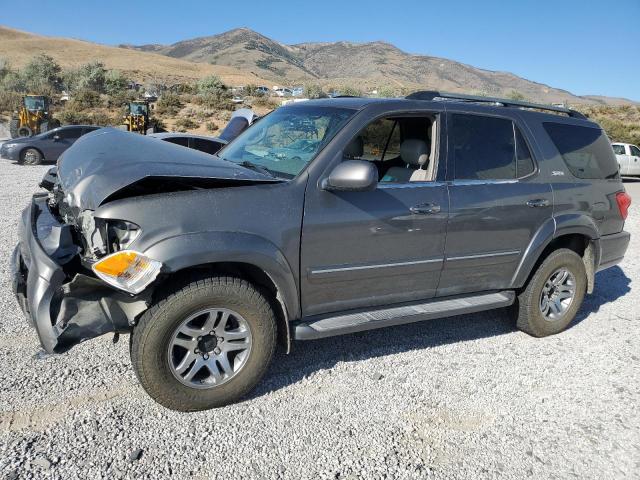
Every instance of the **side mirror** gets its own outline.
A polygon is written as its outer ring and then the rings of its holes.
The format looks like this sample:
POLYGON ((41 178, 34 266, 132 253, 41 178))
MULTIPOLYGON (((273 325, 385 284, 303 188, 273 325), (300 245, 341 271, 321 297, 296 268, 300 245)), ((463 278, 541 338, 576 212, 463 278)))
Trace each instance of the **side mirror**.
POLYGON ((53 141, 56 142, 57 142, 62 138, 58 135, 54 135, 53 137, 53 141))
POLYGON ((376 166, 370 162, 358 160, 345 160, 337 166, 336 166, 327 178, 323 180, 321 187, 326 190, 345 191, 370 191, 376 188, 378 181, 378 174, 376 166))

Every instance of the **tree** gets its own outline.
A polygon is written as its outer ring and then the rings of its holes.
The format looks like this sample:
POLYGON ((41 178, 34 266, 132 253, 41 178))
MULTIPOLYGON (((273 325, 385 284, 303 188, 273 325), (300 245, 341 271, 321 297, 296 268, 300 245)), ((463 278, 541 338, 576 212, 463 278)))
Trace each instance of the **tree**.
POLYGON ((219 77, 212 75, 199 80, 197 84, 197 89, 199 94, 214 94, 219 95, 220 91, 226 91, 227 88, 219 77))
POLYGON ((105 93, 111 96, 120 94, 126 90, 128 86, 129 82, 127 78, 121 74, 121 72, 117 70, 109 70, 105 76, 104 83, 105 93))
POLYGON ((51 56, 44 54, 39 54, 33 58, 24 68, 21 76, 24 78, 24 82, 27 88, 34 93, 38 93, 47 90, 60 91, 62 85, 61 76, 61 67, 51 56))
POLYGON ((82 90, 91 90, 100 93, 105 93, 105 80, 107 72, 103 63, 97 61, 82 65, 76 73, 77 77, 75 85, 75 89, 82 90))

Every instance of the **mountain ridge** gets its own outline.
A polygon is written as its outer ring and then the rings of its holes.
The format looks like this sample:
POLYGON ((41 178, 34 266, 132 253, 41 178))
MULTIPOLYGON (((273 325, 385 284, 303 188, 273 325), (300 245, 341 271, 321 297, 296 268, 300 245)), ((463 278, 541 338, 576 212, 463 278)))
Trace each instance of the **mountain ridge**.
POLYGON ((405 52, 389 42, 382 40, 361 43, 348 41, 324 42, 305 42, 289 45, 281 43, 246 27, 241 27, 217 34, 189 39, 167 45, 153 44, 137 46, 120 44, 121 48, 149 51, 168 56, 203 63, 230 66, 241 69, 247 69, 275 82, 294 82, 317 81, 324 84, 336 83, 357 85, 366 88, 393 86, 414 89, 420 88, 482 94, 494 96, 506 96, 515 91, 531 100, 548 103, 619 104, 635 104, 633 100, 599 95, 578 96, 564 89, 520 77, 510 72, 485 69, 445 58, 405 52))

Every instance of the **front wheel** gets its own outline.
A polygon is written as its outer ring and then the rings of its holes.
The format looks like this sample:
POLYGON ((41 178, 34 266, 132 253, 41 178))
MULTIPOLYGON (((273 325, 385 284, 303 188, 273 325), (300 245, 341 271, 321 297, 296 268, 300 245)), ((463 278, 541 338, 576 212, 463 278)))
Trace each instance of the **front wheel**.
POLYGON ((20 156, 19 163, 25 165, 39 165, 43 162, 43 157, 41 153, 37 149, 33 148, 27 148, 20 156))
POLYGON ((191 283, 160 300, 142 316, 131 337, 131 356, 133 367, 143 387, 152 398, 167 408, 182 411, 198 411, 226 405, 242 398, 256 385, 265 373, 273 355, 276 343, 276 323, 274 313, 265 297, 247 281, 231 277, 213 277, 191 283))
POLYGON ((526 288, 518 297, 516 308, 517 316, 517 328, 535 337, 542 337, 558 333, 566 329, 577 313, 584 299, 587 283, 586 270, 582 258, 573 251, 568 249, 558 249, 550 254, 540 265, 530 280, 526 288))

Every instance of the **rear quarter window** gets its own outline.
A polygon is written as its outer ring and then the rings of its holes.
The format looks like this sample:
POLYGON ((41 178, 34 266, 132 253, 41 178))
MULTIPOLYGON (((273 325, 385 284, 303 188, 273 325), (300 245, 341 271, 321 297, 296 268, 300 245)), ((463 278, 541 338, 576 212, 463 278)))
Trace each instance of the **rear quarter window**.
POLYGON ((608 139, 602 130, 598 128, 587 127, 551 122, 543 123, 544 128, 561 155, 567 167, 574 176, 583 179, 607 179, 619 177, 618 170, 618 164, 611 145, 608 139))

